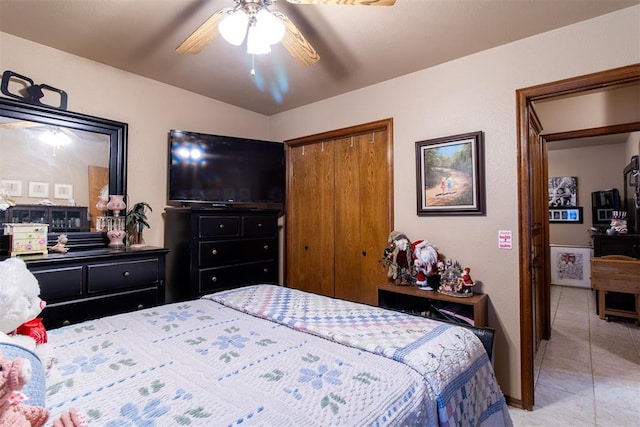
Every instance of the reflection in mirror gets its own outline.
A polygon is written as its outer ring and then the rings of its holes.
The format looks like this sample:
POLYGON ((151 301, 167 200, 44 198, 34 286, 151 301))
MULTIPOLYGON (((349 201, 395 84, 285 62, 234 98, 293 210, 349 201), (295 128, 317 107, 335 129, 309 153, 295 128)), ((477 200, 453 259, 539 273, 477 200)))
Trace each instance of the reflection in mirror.
POLYGON ((0 98, 0 187, 0 200, 3 193, 14 207, 0 206, 0 222, 44 222, 49 224, 49 241, 56 238, 59 233, 69 234, 69 247, 87 248, 103 245, 105 240, 103 233, 89 233, 95 230, 95 218, 102 214, 95 206, 101 193, 126 195, 126 160, 127 124, 77 113, 0 98))
POLYGON ((89 225, 95 230, 96 203, 101 189, 108 186, 109 148, 109 139, 107 135, 78 130, 57 127, 29 121, 21 121, 0 117, 0 152, 4 154, 0 157, 1 185, 8 193, 12 201, 18 205, 56 205, 85 207, 86 225, 76 231, 89 231, 89 225))

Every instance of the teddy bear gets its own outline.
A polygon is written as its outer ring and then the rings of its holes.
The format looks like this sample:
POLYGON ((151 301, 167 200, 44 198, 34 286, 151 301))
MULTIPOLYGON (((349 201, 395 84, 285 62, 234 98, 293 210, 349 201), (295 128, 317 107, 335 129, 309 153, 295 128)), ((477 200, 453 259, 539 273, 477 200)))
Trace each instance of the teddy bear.
POLYGON ((65 234, 60 234, 57 239, 57 244, 50 248, 50 251, 65 254, 70 250, 65 245, 67 244, 68 240, 68 236, 65 234))
MULTIPOLYGON (((0 426, 25 427, 41 427, 49 418, 49 413, 47 409, 41 406, 29 406, 24 403, 29 398, 20 391, 31 380, 32 368, 31 362, 27 359, 17 357, 12 360, 6 357, 0 351, 0 426)), ((88 427, 88 421, 84 414, 74 408, 63 414, 53 422, 52 427, 88 427)))
POLYGON ((13 257, 0 262, 0 277, 2 281, 0 288, 0 342, 6 342, 16 344, 36 353, 45 365, 49 365, 51 361, 48 352, 46 330, 37 317, 47 304, 39 297, 40 289, 37 279, 27 268, 25 263, 22 259, 13 257))
POLYGON ((31 364, 29 360, 21 358, 10 360, 0 353, 0 426, 13 426, 18 427, 25 426, 38 427, 43 425, 48 420, 48 412, 45 408, 38 406, 28 406, 22 403, 28 397, 19 392, 31 378, 31 364))

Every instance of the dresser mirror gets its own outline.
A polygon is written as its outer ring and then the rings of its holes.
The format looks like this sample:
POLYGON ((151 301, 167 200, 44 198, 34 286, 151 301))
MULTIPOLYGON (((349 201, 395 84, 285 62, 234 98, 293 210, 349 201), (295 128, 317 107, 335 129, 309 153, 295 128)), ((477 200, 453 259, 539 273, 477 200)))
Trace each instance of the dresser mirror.
POLYGON ((0 210, 0 222, 31 222, 42 220, 49 225, 49 239, 54 241, 59 233, 68 234, 70 249, 75 246, 79 248, 104 245, 103 233, 95 231, 95 218, 103 214, 95 207, 102 190, 110 194, 126 194, 126 170, 127 124, 110 120, 4 98, 0 99, 0 188, 16 206, 6 210, 0 210))

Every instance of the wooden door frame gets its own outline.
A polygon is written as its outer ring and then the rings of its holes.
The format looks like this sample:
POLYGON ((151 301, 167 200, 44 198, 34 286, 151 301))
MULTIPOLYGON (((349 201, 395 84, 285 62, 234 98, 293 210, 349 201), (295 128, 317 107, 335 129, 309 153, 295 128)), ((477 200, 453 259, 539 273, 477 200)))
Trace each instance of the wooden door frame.
MULTIPOLYGON (((640 81, 640 63, 628 66, 604 71, 544 84, 516 90, 516 117, 518 153, 517 161, 518 178, 519 266, 520 341, 521 361, 521 399, 520 406, 524 409, 533 410, 534 400, 534 369, 535 349, 532 344, 533 336, 533 303, 531 299, 532 286, 530 268, 532 261, 529 247, 531 239, 531 210, 529 169, 534 162, 540 162, 544 159, 530 157, 528 147, 528 130, 530 107, 533 101, 594 90, 620 84, 640 81)), ((544 308, 548 311, 549 307, 544 308)))

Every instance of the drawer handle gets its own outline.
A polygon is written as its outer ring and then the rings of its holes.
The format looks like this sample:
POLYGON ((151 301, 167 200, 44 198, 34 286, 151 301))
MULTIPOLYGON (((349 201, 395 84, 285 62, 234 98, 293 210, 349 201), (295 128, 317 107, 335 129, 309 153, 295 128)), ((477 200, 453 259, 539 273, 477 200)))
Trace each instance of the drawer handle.
POLYGON ((268 273, 269 271, 269 269, 268 268, 264 268, 263 271, 264 273, 268 273))
POLYGON ((67 326, 71 324, 72 323, 68 320, 64 320, 62 323, 63 326, 67 326))
POLYGON ((269 246, 268 245, 264 245, 263 248, 264 250, 268 250, 269 248, 269 246))
POLYGON ((263 224, 262 223, 258 223, 257 227, 258 225, 258 229, 259 228, 263 227, 263 224))
POLYGON ((214 275, 211 279, 212 282, 217 282, 217 277, 215 276, 214 275))
POLYGON ((126 271, 124 272, 123 273, 123 277, 128 277, 130 276, 130 272, 126 271))
POLYGON ((137 308, 139 309, 139 310, 144 308, 143 304, 139 304, 137 308))
POLYGON ((222 229, 224 228, 224 224, 219 224, 219 228, 222 229))
POLYGON ((217 255, 218 253, 217 249, 214 249, 211 251, 212 255, 217 255))

